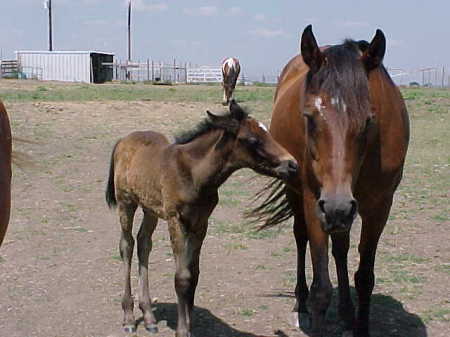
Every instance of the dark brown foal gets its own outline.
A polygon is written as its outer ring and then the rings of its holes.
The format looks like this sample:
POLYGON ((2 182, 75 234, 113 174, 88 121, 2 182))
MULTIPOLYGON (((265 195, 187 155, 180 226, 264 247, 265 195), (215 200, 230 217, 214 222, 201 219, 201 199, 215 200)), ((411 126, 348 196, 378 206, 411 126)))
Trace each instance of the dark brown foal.
POLYGON ((130 270, 134 244, 132 233, 133 218, 138 205, 143 209, 144 217, 137 238, 139 265, 139 306, 143 313, 145 328, 152 332, 157 332, 156 321, 152 312, 148 284, 148 257, 153 245, 151 239, 159 217, 168 221, 171 243, 176 263, 175 286, 178 299, 178 322, 176 332, 177 337, 191 337, 192 317, 195 290, 198 282, 200 250, 207 231, 209 217, 218 202, 218 189, 233 172, 241 168, 250 168, 259 173, 280 178, 286 178, 297 174, 297 162, 285 149, 275 142, 263 124, 248 116, 233 100, 230 105, 230 114, 218 116, 208 112, 208 118, 194 130, 179 137, 174 144, 170 144, 164 135, 150 131, 133 133, 119 141, 113 150, 106 196, 108 206, 117 206, 122 232, 120 243, 120 250, 124 265, 125 279, 125 290, 122 302, 124 313, 124 327, 126 331, 135 331, 136 323, 133 312, 133 299, 131 295, 130 270))

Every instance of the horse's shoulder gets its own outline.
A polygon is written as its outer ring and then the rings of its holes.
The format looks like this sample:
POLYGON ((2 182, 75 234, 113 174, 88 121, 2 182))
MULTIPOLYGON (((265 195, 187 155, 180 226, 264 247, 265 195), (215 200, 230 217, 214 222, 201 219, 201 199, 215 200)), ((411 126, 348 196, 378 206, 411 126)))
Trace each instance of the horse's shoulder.
POLYGON ((293 87, 297 87, 301 84, 302 80, 306 75, 309 69, 306 64, 305 64, 301 55, 296 55, 291 59, 283 69, 280 75, 275 95, 275 102, 278 97, 293 87))

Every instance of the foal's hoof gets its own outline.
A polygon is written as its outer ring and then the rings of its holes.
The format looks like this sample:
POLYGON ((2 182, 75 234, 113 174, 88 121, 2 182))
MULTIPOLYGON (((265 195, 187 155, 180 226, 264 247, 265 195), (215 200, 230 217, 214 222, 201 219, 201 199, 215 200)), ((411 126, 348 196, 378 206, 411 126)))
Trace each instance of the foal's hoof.
POLYGON ((129 333, 135 333, 136 331, 136 326, 134 325, 124 325, 123 328, 124 332, 129 333))
POLYGON ((145 329, 150 333, 154 334, 158 333, 158 328, 156 324, 147 324, 146 326, 145 324, 145 329))

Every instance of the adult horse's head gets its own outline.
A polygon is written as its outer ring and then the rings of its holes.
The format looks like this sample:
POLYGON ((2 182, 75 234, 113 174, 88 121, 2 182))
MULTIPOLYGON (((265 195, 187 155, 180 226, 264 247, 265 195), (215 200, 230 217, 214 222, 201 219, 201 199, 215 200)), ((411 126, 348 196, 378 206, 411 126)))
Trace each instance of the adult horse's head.
POLYGON ((305 96, 303 112, 305 120, 307 174, 315 186, 317 202, 317 213, 321 221, 323 230, 329 233, 349 230, 357 213, 358 204, 353 195, 353 191, 366 151, 367 140, 370 136, 374 118, 369 98, 368 73, 381 64, 385 51, 385 37, 379 29, 370 44, 364 41, 358 42, 348 40, 341 44, 321 50, 318 46, 310 25, 304 30, 301 40, 301 52, 304 62, 310 67, 305 86, 305 96))

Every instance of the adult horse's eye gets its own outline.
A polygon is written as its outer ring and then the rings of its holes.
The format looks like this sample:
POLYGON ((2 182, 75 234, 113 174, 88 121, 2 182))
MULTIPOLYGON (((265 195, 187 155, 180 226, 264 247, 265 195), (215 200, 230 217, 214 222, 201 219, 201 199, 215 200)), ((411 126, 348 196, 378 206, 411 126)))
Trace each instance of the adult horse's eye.
POLYGON ((316 123, 314 119, 311 115, 305 114, 306 121, 308 133, 311 135, 313 135, 317 128, 316 123))

